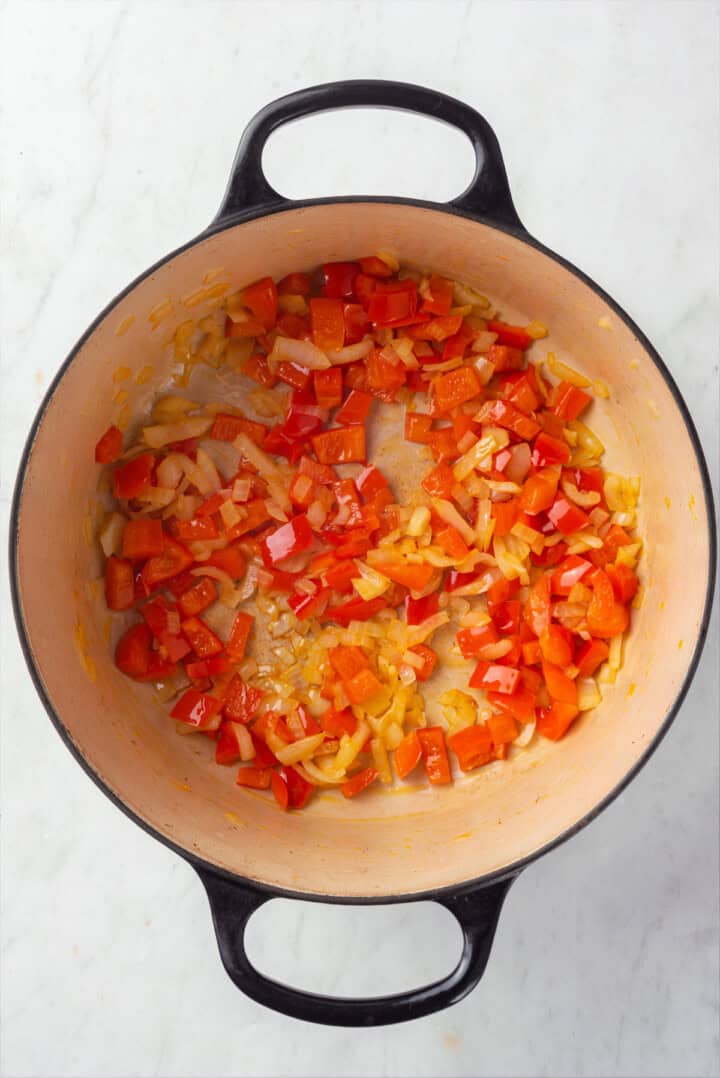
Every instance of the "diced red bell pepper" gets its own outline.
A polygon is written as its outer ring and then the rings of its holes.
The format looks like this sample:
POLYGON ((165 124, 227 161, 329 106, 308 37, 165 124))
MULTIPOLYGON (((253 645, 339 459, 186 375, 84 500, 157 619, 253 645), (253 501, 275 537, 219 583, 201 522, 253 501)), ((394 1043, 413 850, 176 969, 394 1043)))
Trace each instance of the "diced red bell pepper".
POLYGON ((548 466, 562 465, 570 459, 570 448, 566 442, 554 438, 542 431, 536 438, 532 452, 531 459, 533 467, 537 469, 548 466))
POLYGON ((279 773, 280 777, 284 780, 287 786, 288 794, 288 808, 302 809, 313 792, 314 787, 309 783, 292 767, 282 767, 279 773))
POLYGON ((504 345, 524 351, 528 349, 532 343, 533 339, 523 328, 511 325, 501 321, 493 320, 488 320, 488 331, 497 334, 497 339, 500 345, 504 345))
POLYGON ((398 390, 406 383, 407 371, 402 363, 394 364, 382 356, 380 350, 376 348, 369 353, 366 359, 367 384, 373 395, 387 402, 392 402, 395 398, 398 390))
POLYGON ((376 289, 378 282, 377 278, 360 272, 355 279, 354 286, 355 296, 360 304, 367 310, 372 296, 376 289))
POLYGON ((561 541, 551 546, 546 545, 540 553, 531 552, 531 559, 534 565, 540 567, 551 567, 560 563, 566 555, 567 549, 567 544, 561 541))
POLYGON ((291 556, 307 550, 313 542, 313 532, 307 518, 304 514, 299 514, 278 528, 264 539, 261 546, 263 560, 268 568, 272 568, 291 556))
POLYGON ((573 660, 574 651, 572 634, 562 626, 552 624, 540 635, 539 642, 543 658, 550 663, 560 667, 569 666, 573 660))
POLYGON ((354 282, 362 266, 357 262, 332 262, 323 264, 322 268, 323 284, 322 290, 325 297, 337 299, 351 299, 354 295, 354 282))
POLYGON ((405 598, 406 621, 408 626, 418 625, 439 612, 439 596, 438 592, 434 592, 429 595, 416 599, 409 595, 405 598))
POLYGON ((253 315, 262 325, 266 332, 274 326, 276 320, 278 291, 272 277, 265 277, 247 286, 242 290, 241 297, 242 304, 251 310, 253 315))
MULTIPOLYGON (((277 365, 276 372, 277 378, 295 389, 304 390, 309 385, 311 374, 309 369, 297 363, 286 361, 282 361, 277 365)), ((277 450, 269 448, 271 444, 268 436, 267 444, 265 446, 266 450, 274 452, 277 450)), ((270 431, 271 435, 276 432, 277 428, 270 431)))
POLYGON ((469 681, 470 687, 488 690, 506 695, 512 694, 517 687, 520 677, 519 669, 509 666, 488 662, 481 660, 478 664, 469 681))
POLYGON ((150 647, 152 639, 151 631, 143 621, 128 629, 120 639, 115 649, 115 662, 119 669, 127 676, 137 680, 143 680, 148 671, 150 660, 150 647))
POLYGON ((423 591, 429 583, 435 570, 429 563, 415 563, 395 561, 373 562, 374 569, 393 581, 413 591, 423 591))
POLYGON ((224 336, 229 339, 246 339, 260 337, 265 332, 265 328, 263 324, 259 319, 252 317, 243 317, 228 314, 225 319, 224 328, 224 336))
POLYGON ((332 351, 341 349, 344 345, 345 327, 343 304, 341 299, 333 298, 315 298, 310 300, 310 324, 313 343, 323 351, 332 351))
POLYGON ((176 608, 168 604, 161 596, 143 605, 140 612, 153 635, 164 649, 168 657, 172 662, 176 662, 186 657, 191 651, 190 645, 184 636, 180 635, 181 624, 179 614, 176 608))
POLYGON ((340 711, 331 706, 323 714, 320 718, 320 722, 322 729, 332 737, 340 739, 344 734, 353 735, 357 728, 357 720, 350 709, 344 709, 340 711))
POLYGON ((129 561, 111 555, 106 562, 105 571, 105 596, 107 605, 110 610, 117 611, 129 610, 135 603, 135 570, 129 561))
POLYGON ((265 424, 247 419, 243 417, 230 414, 218 413, 215 418, 209 436, 213 439, 232 442, 241 434, 245 435, 258 446, 262 446, 269 429, 265 424))
POLYGON ((352 581, 360 575, 355 563, 350 559, 337 562, 323 571, 321 578, 326 585, 334 591, 342 594, 346 594, 352 591, 352 581))
POLYGON ((374 465, 368 465, 360 474, 356 480, 356 485, 365 501, 369 501, 378 495, 388 491, 389 488, 387 480, 381 471, 374 465))
POLYGON ((351 704, 358 705, 371 698, 381 691, 382 684, 369 668, 360 671, 343 682, 343 686, 348 699, 351 704))
POLYGON ((470 551, 458 530, 450 524, 434 532, 434 540, 443 550, 448 556, 457 560, 461 561, 469 555, 470 551))
POLYGON ((554 594, 565 596, 569 595, 573 587, 580 582, 587 572, 592 569, 592 564, 585 558, 575 555, 569 555, 560 562, 551 577, 551 587, 554 594))
POLYGON ((102 464, 114 463, 119 458, 122 453, 123 443, 123 435, 118 427, 111 425, 98 441, 95 447, 95 462, 102 464))
POLYGON ((428 473, 424 477, 421 482, 423 489, 432 497, 437 497, 446 499, 450 498, 457 483, 452 470, 446 463, 440 463, 428 473))
POLYGON ((548 517, 557 530, 566 535, 572 534, 580 530, 589 524, 589 518, 587 514, 563 495, 558 495, 548 510, 548 517))
POLYGON ((274 373, 270 370, 266 356, 259 352, 255 352, 242 364, 242 372, 250 378, 256 381, 262 386, 266 388, 271 388, 276 384, 277 379, 274 373))
MULTIPOLYGON (((237 544, 232 544, 227 547, 213 551, 210 556, 204 564, 226 571, 233 581, 237 581, 244 576, 247 565, 247 561, 243 552, 237 544)), ((236 529, 232 529, 232 534, 236 533, 236 529)))
POLYGON ((523 642, 521 649, 523 662, 528 666, 538 665, 541 661, 542 655, 538 638, 523 642))
POLYGON ((518 520, 520 509, 517 498, 512 497, 504 502, 492 502, 491 515, 495 522, 494 533, 495 537, 502 537, 508 534, 518 520))
POLYGON ((376 277, 385 278, 391 277, 393 274, 391 267, 381 258, 377 256, 371 256, 358 259, 361 271, 364 274, 376 277))
POLYGON ((506 711, 499 713, 492 713, 487 720, 490 734, 494 745, 498 746, 512 742, 518 735, 519 731, 517 723, 514 717, 506 711))
POLYGON ((254 789, 264 790, 269 788, 273 771, 268 767, 242 766, 239 770, 236 780, 236 784, 254 789))
POLYGON ((352 389, 337 413, 335 418, 336 422, 342 426, 352 426, 364 424, 368 417, 373 400, 373 396, 367 392, 352 389))
POLYGON ((396 774, 400 780, 405 779, 414 769, 420 761, 422 754, 422 749, 417 731, 413 730, 404 737, 393 753, 393 762, 396 774))
POLYGON ((459 630, 457 634, 457 641, 464 658, 476 657, 483 648, 497 642, 499 638, 497 630, 492 621, 482 626, 474 626, 459 630))
POLYGON ((245 655, 248 641, 254 622, 254 617, 243 610, 236 614, 226 646, 228 655, 233 663, 241 662, 245 655))
POLYGON ((342 369, 338 367, 332 367, 325 370, 318 370, 313 372, 313 385, 317 403, 321 408, 330 409, 337 407, 342 403, 343 381, 342 369))
POLYGON ((387 607, 387 600, 381 596, 367 601, 357 598, 351 599, 337 606, 327 609, 325 613, 325 620, 335 621, 341 625, 346 626, 352 621, 366 621, 387 607))
POLYGON ((507 379, 503 382, 502 395, 521 411, 527 415, 535 412, 541 405, 541 399, 532 386, 535 379, 531 379, 529 372, 534 370, 533 366, 518 374, 511 380, 507 379))
POLYGON ((344 337, 346 345, 357 343, 369 332, 370 324, 365 308, 360 303, 346 303, 343 305, 344 323, 344 337))
POLYGON ((578 418, 579 416, 592 401, 592 397, 581 389, 565 381, 563 381, 552 390, 549 402, 552 412, 561 419, 569 422, 578 418))
POLYGON ((413 645, 409 650, 415 654, 421 659, 423 663, 422 667, 413 667, 417 681, 424 682, 428 680, 432 674, 437 663, 437 654, 433 649, 423 644, 413 645))
POLYGON ((423 299, 421 309, 427 313, 442 316, 448 315, 452 305, 454 284, 452 280, 432 273, 423 299))
POLYGON ((448 745, 456 756, 460 767, 463 772, 469 772, 492 761, 493 739, 487 726, 482 723, 461 729, 448 737, 448 745))
POLYGON ((381 327, 399 326, 411 323, 415 318, 417 310, 417 286, 413 280, 393 280, 387 281, 377 280, 375 289, 369 299, 368 308, 368 314, 370 321, 381 327))
POLYGON ((238 675, 234 675, 226 687, 222 700, 224 714, 227 719, 247 725, 257 713, 263 698, 263 692, 249 685, 238 675))
POLYGON ((165 534, 162 553, 148 559, 142 570, 142 580, 148 594, 152 593, 159 584, 181 573, 193 564, 193 556, 183 545, 165 534))
POLYGON ((312 594, 298 592, 291 595, 288 601, 293 612, 300 621, 321 616, 330 598, 332 590, 328 587, 319 589, 312 594))
POLYGON ((224 650, 223 643, 209 627, 200 619, 195 616, 182 621, 181 626, 183 634, 189 642, 198 658, 207 658, 220 653, 224 650))
MULTIPOLYGON (((245 516, 236 524, 226 530, 226 536, 231 543, 245 535, 256 530, 272 520, 267 509, 267 504, 265 498, 255 498, 244 504, 245 516)), ((243 564, 239 573, 232 572, 227 568, 234 580, 245 573, 245 564, 243 559, 243 564)), ((216 564, 212 559, 217 555, 222 555, 225 551, 219 550, 211 554, 210 564, 216 564)), ((235 546, 226 549, 238 550, 235 546)), ((217 566, 223 568, 222 564, 217 566)))
POLYGON ((529 476, 525 481, 523 488, 518 498, 519 507, 529 514, 535 515, 549 508, 555 500, 560 474, 556 469, 546 469, 529 476))
POLYGON ((173 522, 172 529, 176 538, 184 542, 219 538, 218 528, 212 516, 204 516, 185 521, 177 520, 173 522))
POLYGON ((501 344, 493 344, 488 351, 487 359, 495 368, 495 373, 508 371, 522 370, 524 363, 524 357, 522 349, 501 344))
POLYGON ((274 770, 271 774, 271 790, 276 801, 283 811, 287 810, 289 803, 289 793, 287 783, 281 775, 274 770))
POLYGON ((452 781, 450 766, 445 740, 444 732, 441 727, 426 727, 417 731, 422 751, 424 764, 428 778, 431 784, 446 784, 452 781))
POLYGON ((461 314, 454 316, 439 316, 419 325, 409 327, 407 331, 410 337, 417 340, 433 341, 439 343, 455 336, 459 332, 463 322, 461 314))
POLYGON ((171 717, 188 725, 198 730, 208 729, 214 717, 220 709, 220 701, 215 697, 201 693, 194 689, 189 689, 177 702, 171 712, 171 717))
POLYGON ((549 627, 551 616, 551 601, 550 578, 548 574, 542 574, 531 588, 523 610, 523 617, 534 634, 538 637, 549 627))
MULTIPOLYGON (((575 682, 565 674, 560 667, 543 659, 542 669, 546 687, 551 699, 570 704, 577 705, 577 688, 575 682)), ((540 637, 542 650, 543 637, 540 637)))
POLYGON ((445 413, 456 407, 473 399, 481 393, 483 389, 474 367, 461 367, 438 376, 432 383, 432 388, 434 407, 437 412, 445 413))
POLYGON ((596 569, 593 573, 592 583, 593 595, 588 607, 587 620, 588 629, 592 636, 604 638, 611 638, 622 634, 626 629, 629 623, 629 614, 626 606, 615 598, 615 594, 611 580, 602 569, 596 569))
POLYGON ((498 633, 502 636, 512 636, 519 633, 522 604, 516 600, 506 600, 495 604, 488 603, 488 608, 498 633))
POLYGON ((328 659, 332 667, 340 679, 344 681, 353 677, 362 670, 369 668, 369 660, 360 646, 339 645, 328 650, 328 659))
POLYGON ((563 737, 573 722, 579 714, 579 710, 575 705, 555 700, 549 708, 540 708, 537 720, 537 730, 544 737, 553 740, 558 740, 563 737))
POLYGON ((422 444, 428 444, 432 428, 432 417, 427 414, 410 412, 406 412, 405 419, 404 436, 407 441, 422 444))
POLYGON ((514 433, 520 438, 530 442, 540 431, 540 425, 533 419, 526 415, 508 401, 496 400, 486 402, 478 414, 478 421, 485 424, 490 423, 503 427, 514 433))
POLYGON ((135 498, 147 491, 151 485, 155 456, 151 453, 143 453, 116 468, 113 473, 113 484, 115 496, 119 499, 128 500, 135 498))
POLYGON ((239 725, 231 721, 225 721, 219 726, 215 752, 215 762, 219 765, 230 765, 236 763, 240 758, 241 754, 237 731, 239 725))
POLYGON ((350 779, 343 783, 340 788, 345 798, 352 798, 365 789, 378 778, 379 772, 372 767, 368 767, 359 772, 350 779))
POLYGON ((638 590, 639 584, 638 578, 635 572, 629 566, 623 565, 606 564, 605 572, 611 581, 616 598, 621 602, 626 603, 633 599, 638 590))
POLYGON ((583 643, 579 649, 575 658, 575 664, 578 668, 580 677, 588 677, 592 676, 598 667, 608 658, 609 650, 608 645, 602 640, 596 639, 592 639, 583 643))
POLYGON ((494 707, 498 708, 512 715, 524 724, 534 721, 535 717, 536 693, 522 684, 519 684, 513 693, 509 695, 491 691, 487 693, 488 702, 494 707))
POLYGON ((319 461, 324 464, 333 464, 353 462, 364 463, 366 458, 366 440, 364 426, 349 426, 326 431, 313 437, 312 442, 313 448, 319 461))
POLYGON ((192 661, 185 664, 185 669, 188 676, 191 680, 196 681, 201 679, 212 678, 220 675, 226 673, 229 668, 230 664, 228 657, 224 655, 218 655, 207 659, 192 661))
POLYGON ((309 294, 311 286, 311 280, 308 274, 297 272, 292 272, 277 282, 277 290, 279 295, 299 295, 306 296, 309 294))

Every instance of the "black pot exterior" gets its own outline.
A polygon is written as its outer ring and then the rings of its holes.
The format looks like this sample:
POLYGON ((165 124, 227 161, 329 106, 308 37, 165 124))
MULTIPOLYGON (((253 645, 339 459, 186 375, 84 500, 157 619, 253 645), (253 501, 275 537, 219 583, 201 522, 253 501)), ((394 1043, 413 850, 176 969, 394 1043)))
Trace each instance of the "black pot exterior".
POLYGON ((71 351, 50 386, 29 433, 21 461, 13 499, 10 532, 10 566, 13 607, 21 644, 34 685, 56 730, 83 769, 110 800, 144 830, 187 860, 197 871, 208 894, 223 964, 234 983, 254 1000, 291 1017, 329 1025, 366 1027, 400 1022, 430 1014, 459 1001, 477 985, 486 967, 499 915, 510 885, 523 868, 580 831, 619 795, 654 752, 675 718, 695 673, 709 625, 714 588, 717 545, 710 480, 699 439, 686 406, 671 375, 651 343, 613 299, 580 270, 528 235, 515 210, 498 141, 488 122, 468 105, 423 87, 380 80, 358 80, 316 86, 281 98, 267 106, 250 122, 241 139, 221 207, 208 229, 149 268, 108 304, 71 351), (348 899, 342 896, 308 894, 259 884, 218 868, 178 846, 138 817, 112 792, 74 746, 39 677, 23 617, 16 554, 19 512, 26 470, 35 435, 58 386, 77 353, 117 303, 161 266, 207 237, 253 219, 293 208, 358 201, 415 205, 471 219, 509 233, 549 257, 591 288, 634 334, 661 373, 684 420, 701 475, 708 513, 709 568, 704 613, 686 675, 659 731, 642 756, 598 806, 533 855, 496 872, 458 886, 402 895, 348 899), (244 947, 244 930, 253 912, 274 896, 353 905, 433 900, 451 910, 463 931, 463 952, 455 971, 434 984, 393 996, 357 1000, 322 996, 297 990, 264 977, 250 963, 244 947), (269 135, 283 124, 328 109, 369 106, 394 108, 420 113, 458 127, 470 138, 476 155, 476 172, 467 190, 449 204, 410 199, 353 197, 289 202, 270 186, 262 171, 262 151, 269 135))

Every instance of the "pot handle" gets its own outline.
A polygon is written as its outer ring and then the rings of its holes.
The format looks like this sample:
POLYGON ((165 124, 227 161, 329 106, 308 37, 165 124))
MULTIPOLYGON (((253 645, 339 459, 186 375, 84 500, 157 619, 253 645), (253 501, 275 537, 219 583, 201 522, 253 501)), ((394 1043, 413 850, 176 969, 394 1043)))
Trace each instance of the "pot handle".
POLYGON ((397 1023, 421 1017, 443 1009, 461 1000, 477 985, 485 970, 502 904, 514 877, 459 895, 444 895, 435 899, 456 917, 463 932, 463 950, 456 968, 446 977, 429 985, 398 994, 359 999, 326 996, 308 992, 279 983, 261 974, 251 963, 245 949, 245 929, 252 914, 269 899, 277 896, 245 883, 241 884, 210 870, 195 865, 208 895, 221 958, 226 971, 237 987, 256 1002, 296 1019, 334 1026, 367 1027, 397 1023))
POLYGON ((297 91, 271 102, 255 115, 243 132, 233 164, 229 182, 220 208, 210 227, 226 224, 234 217, 250 209, 268 209, 293 205, 272 188, 263 173, 262 156, 268 137, 283 124, 318 112, 349 107, 384 107, 419 113, 457 127, 469 138, 475 151, 476 169, 471 183, 462 194, 447 204, 450 208, 524 231, 514 207, 501 151, 495 133, 485 118, 468 105, 456 99, 422 86, 383 80, 351 80, 324 84, 297 91))

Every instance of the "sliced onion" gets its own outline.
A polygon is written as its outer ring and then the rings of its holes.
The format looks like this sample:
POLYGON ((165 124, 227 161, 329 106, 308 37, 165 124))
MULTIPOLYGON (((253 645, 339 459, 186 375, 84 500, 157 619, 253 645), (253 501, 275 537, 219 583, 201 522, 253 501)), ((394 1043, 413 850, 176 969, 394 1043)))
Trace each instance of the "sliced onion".
POLYGON ((212 417, 200 416, 196 417, 189 417, 182 422, 169 424, 162 424, 143 428, 143 439, 146 445, 153 448, 160 448, 168 444, 191 438, 201 437, 209 430, 213 423, 212 417))
POLYGON ((312 502, 308 508, 306 515, 311 527, 315 530, 319 529, 325 522, 327 518, 327 510, 321 501, 316 499, 312 502))
POLYGON ((325 733, 321 732, 301 739, 288 746, 274 750, 277 757, 283 765, 291 765, 298 762, 310 759, 325 738, 325 733))
POLYGON ((296 363, 310 370, 326 369, 331 366, 331 362, 323 351, 311 342, 280 336, 276 336, 271 352, 268 357, 268 361, 272 366, 282 362, 296 363))
POLYGON ((119 555, 122 549, 123 533, 127 519, 121 514, 117 512, 113 512, 107 517, 102 526, 99 537, 100 543, 104 554, 107 558, 114 554, 119 555))
POLYGON ((232 443, 215 439, 202 439, 199 446, 211 459, 225 481, 232 479, 239 470, 241 457, 239 452, 232 443))
POLYGON ((472 545, 475 541, 475 532, 454 506, 448 500, 437 498, 431 498, 431 504, 438 516, 447 523, 456 528, 461 535, 465 542, 472 545))
POLYGON ((163 487, 174 490, 179 484, 184 475, 181 455, 174 453, 170 453, 157 465, 156 475, 158 484, 163 487))
POLYGON ((535 721, 533 721, 524 725, 519 735, 514 740, 512 744, 520 748, 525 748, 531 741, 534 735, 536 727, 535 721))
MULTIPOLYGON (((328 365, 341 365, 357 361, 370 353, 374 346, 374 340, 370 337, 366 337, 361 341, 344 347, 338 350, 331 350, 326 353, 328 361, 328 365)), ((400 357, 396 353, 395 362, 397 363, 400 357)))
POLYGON ((522 484, 531 466, 531 450, 528 442, 521 442, 510 449, 511 457, 504 471, 504 473, 508 480, 517 484, 522 484))

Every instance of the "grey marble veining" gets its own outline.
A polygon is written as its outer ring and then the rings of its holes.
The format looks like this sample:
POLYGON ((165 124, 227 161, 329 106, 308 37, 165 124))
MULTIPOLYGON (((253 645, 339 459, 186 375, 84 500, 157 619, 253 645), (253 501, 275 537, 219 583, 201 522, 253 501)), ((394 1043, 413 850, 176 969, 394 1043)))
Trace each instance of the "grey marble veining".
MULTIPOLYGON (((5 519, 24 435, 59 362, 95 314, 134 274, 204 227, 216 210, 242 125, 266 100, 300 86, 339 77, 382 76, 426 83, 467 100, 487 114, 501 140, 519 213, 531 232, 587 270, 630 311, 663 354, 687 399, 717 476, 718 368, 718 3, 444 3, 439 0, 291 0, 199 3, 7 2, 0 6, 1 132, 2 512, 5 519)), ((486 977, 473 995, 450 1011, 403 1027, 357 1032, 310 1027, 276 1016, 239 995, 221 970, 204 893, 190 869, 119 814, 85 777, 52 731, 26 674, 10 619, 3 575, 2 696, 2 1076, 22 1078, 273 1076, 715 1076, 718 1072, 718 847, 717 623, 691 691, 670 733, 647 768, 592 826, 523 874, 509 894, 486 977)), ((261 913, 251 931, 252 952, 267 971, 324 991, 397 990, 444 973, 457 955, 458 935, 448 915, 432 906, 362 912, 277 903, 261 913)), ((382 114, 330 117, 279 136, 267 150, 267 167, 277 188, 292 194, 392 193, 445 198, 464 187, 472 161, 462 139, 422 121, 382 114)))

